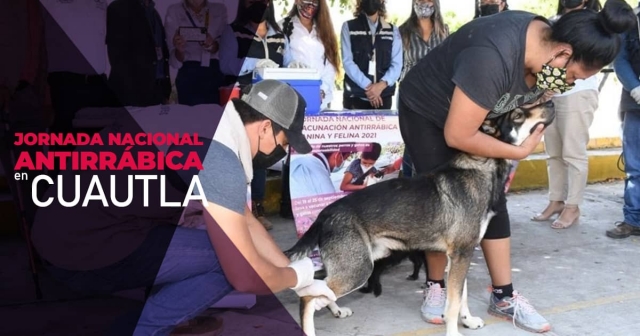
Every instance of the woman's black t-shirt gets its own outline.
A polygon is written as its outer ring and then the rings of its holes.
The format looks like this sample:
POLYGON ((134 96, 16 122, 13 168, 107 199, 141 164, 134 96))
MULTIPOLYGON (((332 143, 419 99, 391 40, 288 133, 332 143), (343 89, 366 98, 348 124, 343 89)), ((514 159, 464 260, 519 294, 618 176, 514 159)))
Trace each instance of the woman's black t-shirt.
POLYGON ((522 11, 511 10, 494 15, 473 20, 462 27, 424 57, 409 71, 399 87, 399 98, 411 110, 426 117, 439 127, 444 127, 455 86, 459 87, 470 99, 480 106, 490 111, 488 118, 496 117, 526 103, 532 102, 544 92, 528 87, 525 81, 525 71, 524 64, 527 28, 532 20, 539 19, 548 23, 546 18, 522 11))

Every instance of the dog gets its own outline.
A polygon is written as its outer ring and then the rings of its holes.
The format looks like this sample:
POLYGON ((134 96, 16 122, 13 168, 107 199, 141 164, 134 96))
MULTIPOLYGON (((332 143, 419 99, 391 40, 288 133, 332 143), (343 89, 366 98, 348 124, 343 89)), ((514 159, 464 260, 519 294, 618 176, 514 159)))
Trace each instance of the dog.
POLYGON ((426 279, 428 276, 428 272, 426 268, 425 254, 424 251, 395 251, 391 250, 389 256, 375 261, 372 273, 367 282, 367 285, 358 290, 362 293, 373 293, 376 298, 382 294, 382 288, 380 280, 381 275, 388 269, 400 264, 403 261, 408 258, 413 265, 413 273, 406 277, 406 280, 414 281, 418 279, 420 270, 424 265, 425 269, 425 283, 422 287, 426 286, 426 279))
MULTIPOLYGON (((366 284, 373 271, 375 261, 388 256, 391 251, 419 250, 444 252, 448 255, 447 294, 444 317, 447 336, 459 336, 458 323, 460 316, 464 326, 473 329, 484 327, 483 319, 470 315, 467 299, 467 283, 466 278, 474 250, 481 240, 494 213, 491 209, 502 193, 510 167, 510 161, 505 159, 482 158, 459 152, 445 167, 428 174, 387 180, 350 194, 332 203, 323 209, 306 233, 285 254, 293 261, 306 257, 315 247, 319 247, 328 287, 340 298, 353 292, 366 284)), ((547 127, 555 117, 553 103, 549 101, 535 106, 518 108, 495 119, 482 127, 492 126, 494 136, 504 142, 520 145, 540 123, 547 127)), ((300 297, 300 321, 306 336, 315 336, 314 315, 314 297, 300 297)), ((339 306, 334 302, 327 307, 336 317, 343 318, 353 315, 351 309, 339 306)))

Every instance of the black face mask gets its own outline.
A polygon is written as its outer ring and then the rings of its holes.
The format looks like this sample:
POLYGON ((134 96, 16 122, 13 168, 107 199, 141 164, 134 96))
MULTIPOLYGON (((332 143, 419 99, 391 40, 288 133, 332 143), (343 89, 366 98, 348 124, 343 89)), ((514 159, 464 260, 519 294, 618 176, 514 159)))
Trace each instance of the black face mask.
POLYGON ((268 7, 266 3, 265 3, 261 1, 259 2, 254 2, 248 9, 248 17, 251 22, 258 24, 266 20, 266 12, 268 7))
POLYGON ((370 16, 376 14, 380 9, 381 5, 380 0, 363 0, 361 4, 361 8, 367 16, 370 16))
POLYGON ((563 6, 567 9, 573 9, 583 4, 583 0, 563 0, 562 2, 563 6))
POLYGON ((260 138, 258 145, 258 151, 252 161, 253 163, 253 167, 257 169, 266 169, 272 166, 284 158, 287 154, 282 145, 278 144, 275 137, 275 132, 274 134, 274 143, 276 143, 275 149, 271 153, 267 154, 260 151, 260 138))
POLYGON ((490 4, 488 5, 481 5, 480 8, 481 12, 481 16, 487 16, 499 13, 499 5, 497 4, 490 4))

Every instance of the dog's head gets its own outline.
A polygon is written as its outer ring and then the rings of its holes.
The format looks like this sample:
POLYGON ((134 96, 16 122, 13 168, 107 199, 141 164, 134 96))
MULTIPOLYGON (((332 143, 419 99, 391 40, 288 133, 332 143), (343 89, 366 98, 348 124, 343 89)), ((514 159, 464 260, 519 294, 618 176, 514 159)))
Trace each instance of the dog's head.
POLYGON ((543 124, 545 128, 552 123, 555 117, 555 110, 553 102, 550 100, 546 102, 534 105, 526 105, 515 109, 502 115, 498 118, 488 119, 484 122, 481 128, 484 133, 491 135, 504 142, 516 145, 520 145, 535 129, 539 124, 543 124))

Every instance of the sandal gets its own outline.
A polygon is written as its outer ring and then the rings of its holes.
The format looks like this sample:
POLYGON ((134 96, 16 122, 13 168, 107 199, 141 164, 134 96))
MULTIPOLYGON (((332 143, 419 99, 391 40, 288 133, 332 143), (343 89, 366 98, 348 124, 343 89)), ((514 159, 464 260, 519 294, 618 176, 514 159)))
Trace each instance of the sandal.
POLYGON ((561 214, 564 209, 564 204, 563 204, 559 206, 557 204, 559 203, 554 202, 550 202, 550 203, 545 209, 542 213, 537 214, 531 218, 532 221, 541 222, 548 221, 553 216, 561 214), (552 212, 546 215, 544 214, 550 210, 548 209, 552 209, 555 208, 552 212), (552 204, 556 203, 556 205, 552 204))
POLYGON ((580 212, 578 206, 572 205, 564 207, 567 210, 572 211, 572 210, 576 211, 577 215, 572 221, 563 220, 562 215, 564 214, 564 210, 557 219, 551 224, 551 228, 556 229, 567 229, 575 224, 579 224, 580 212))

